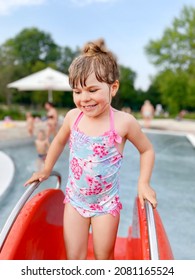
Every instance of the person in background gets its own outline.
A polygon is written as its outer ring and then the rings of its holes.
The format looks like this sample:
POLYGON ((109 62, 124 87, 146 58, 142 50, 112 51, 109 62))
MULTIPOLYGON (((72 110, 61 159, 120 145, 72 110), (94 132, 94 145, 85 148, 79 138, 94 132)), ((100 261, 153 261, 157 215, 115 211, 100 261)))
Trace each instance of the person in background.
POLYGON ((55 105, 51 102, 46 102, 45 104, 45 108, 47 111, 47 136, 49 140, 52 135, 53 137, 57 134, 58 128, 58 113, 54 106, 55 105))
POLYGON ((175 120, 182 121, 185 116, 187 112, 186 110, 181 110, 176 118, 177 119, 175 120))
POLYGON ((140 126, 136 120, 131 114, 117 110, 111 106, 112 98, 116 95, 119 88, 119 70, 115 56, 109 51, 92 42, 85 45, 81 55, 74 59, 69 68, 69 80, 70 84, 73 89, 73 99, 76 107, 68 112, 65 117, 63 124, 50 146, 45 162, 43 170, 35 173, 25 182, 25 186, 35 181, 42 181, 48 178, 58 158, 64 149, 65 145, 69 142, 70 153, 69 158, 69 173, 65 196, 64 223, 64 236, 67 258, 77 260, 87 258, 88 237, 90 226, 92 227, 92 231, 95 259, 100 260, 109 260, 114 259, 114 250, 122 206, 119 193, 119 177, 123 156, 123 152, 126 141, 132 142, 139 152, 140 156, 140 173, 138 181, 138 194, 142 208, 144 205, 144 200, 147 199, 155 207, 157 206, 156 193, 150 185, 150 179, 154 163, 154 152, 152 144, 147 137, 142 131, 140 126))
POLYGON ((27 112, 26 115, 26 124, 28 133, 31 138, 34 134, 34 118, 32 114, 30 113, 32 112, 27 112))
POLYGON ((42 170, 42 169, 44 165, 44 161, 45 161, 49 146, 50 146, 50 144, 46 135, 45 131, 42 129, 40 129, 37 134, 37 138, 35 140, 35 145, 37 152, 38 156, 37 163, 37 169, 38 171, 42 170))
POLYGON ((128 106, 124 106, 124 108, 123 106, 121 110, 124 112, 131 114, 131 108, 128 106))
POLYGON ((164 112, 163 108, 161 104, 156 104, 155 112, 154 115, 158 117, 162 116, 164 112))
POLYGON ((144 127, 146 128, 150 128, 151 124, 151 120, 153 119, 154 115, 154 108, 153 106, 149 100, 145 100, 145 101, 141 108, 141 114, 144 121, 144 127))

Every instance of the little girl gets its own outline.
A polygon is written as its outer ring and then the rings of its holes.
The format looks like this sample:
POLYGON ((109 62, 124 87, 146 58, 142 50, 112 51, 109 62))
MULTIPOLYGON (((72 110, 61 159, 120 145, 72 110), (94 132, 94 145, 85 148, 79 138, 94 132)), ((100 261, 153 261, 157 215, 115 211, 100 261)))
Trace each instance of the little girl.
POLYGON ((32 137, 34 132, 34 119, 33 115, 29 112, 27 112, 26 115, 26 123, 29 136, 32 137))
POLYGON ((44 171, 35 173, 25 184, 25 186, 37 180, 42 181, 48 178, 57 160, 64 148, 68 140, 70 148, 69 167, 69 174, 64 201, 65 205, 64 218, 64 237, 67 254, 67 259, 86 259, 87 255, 88 236, 90 225, 92 228, 95 259, 114 259, 114 249, 122 206, 119 195, 119 172, 123 156, 123 151, 126 140, 131 141, 139 151, 140 155, 140 174, 138 182, 138 194, 142 207, 144 204, 144 199, 148 199, 155 208, 157 204, 155 192, 150 185, 150 180, 154 162, 154 152, 151 143, 141 130, 140 126, 133 116, 129 114, 115 109, 111 107, 112 98, 116 95, 119 87, 119 72, 115 57, 108 51, 93 43, 89 43, 85 47, 82 54, 73 61, 69 69, 69 80, 70 84, 73 89, 73 97, 76 108, 69 111, 66 116, 62 126, 51 144, 45 162, 44 171))
POLYGON ((35 140, 35 145, 37 152, 38 156, 37 163, 37 170, 42 170, 43 166, 44 166, 44 162, 46 158, 47 152, 50 145, 49 141, 44 130, 42 129, 40 129, 37 134, 37 138, 35 140))

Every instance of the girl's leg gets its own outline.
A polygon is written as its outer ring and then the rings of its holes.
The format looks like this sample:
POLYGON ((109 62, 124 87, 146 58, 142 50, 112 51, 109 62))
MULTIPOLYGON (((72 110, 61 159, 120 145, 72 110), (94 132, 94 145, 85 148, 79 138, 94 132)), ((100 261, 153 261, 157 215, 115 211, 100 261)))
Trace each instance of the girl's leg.
POLYGON ((107 215, 98 216, 91 218, 91 223, 92 227, 93 237, 94 250, 95 258, 101 260, 113 260, 114 258, 114 250, 117 233, 120 218, 120 214, 115 217, 110 214, 105 214, 107 215))
POLYGON ((88 242, 88 238, 90 223, 90 218, 85 218, 81 216, 73 206, 72 207, 70 203, 66 203, 68 204, 65 204, 64 217, 64 237, 66 249, 67 257, 68 260, 81 260, 86 259, 87 255, 88 242))

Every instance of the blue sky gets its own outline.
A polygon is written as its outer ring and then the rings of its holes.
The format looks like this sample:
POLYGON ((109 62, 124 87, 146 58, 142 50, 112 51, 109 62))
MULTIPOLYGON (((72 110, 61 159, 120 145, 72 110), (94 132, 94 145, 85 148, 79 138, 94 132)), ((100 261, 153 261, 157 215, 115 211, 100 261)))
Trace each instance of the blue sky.
POLYGON ((78 46, 81 47, 88 41, 100 38, 104 38, 108 48, 116 54, 120 63, 130 68, 137 73, 137 77, 135 85, 138 88, 147 89, 150 82, 150 76, 154 74, 156 70, 149 62, 144 50, 150 39, 156 39, 161 38, 166 27, 170 27, 174 18, 179 16, 184 5, 195 7, 195 0, 0 0, 0 45, 8 39, 13 37, 17 34, 24 28, 36 27, 42 31, 50 33, 55 42, 61 46, 68 46, 74 49, 78 46))

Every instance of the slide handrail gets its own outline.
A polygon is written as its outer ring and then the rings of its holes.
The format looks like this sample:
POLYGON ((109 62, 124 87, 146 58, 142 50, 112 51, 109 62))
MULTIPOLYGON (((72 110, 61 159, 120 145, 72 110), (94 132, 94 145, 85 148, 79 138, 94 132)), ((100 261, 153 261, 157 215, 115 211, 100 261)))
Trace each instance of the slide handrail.
MULTIPOLYGON (((6 238, 14 222, 19 214, 20 211, 23 207, 27 201, 30 197, 33 192, 37 189, 42 182, 36 181, 31 184, 24 193, 16 204, 8 218, 0 234, 0 252, 2 248, 6 238)), ((60 189, 61 187, 61 177, 60 173, 56 171, 52 171, 50 175, 50 176, 54 176, 57 177, 56 189, 60 189)))
POLYGON ((153 208, 150 202, 146 200, 145 201, 145 205, 146 217, 148 228, 149 243, 150 249, 150 254, 151 260, 159 260, 159 253, 157 237, 155 222, 153 210, 153 208))

